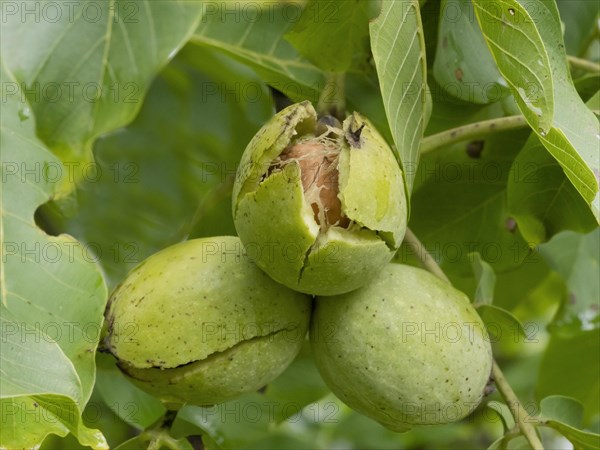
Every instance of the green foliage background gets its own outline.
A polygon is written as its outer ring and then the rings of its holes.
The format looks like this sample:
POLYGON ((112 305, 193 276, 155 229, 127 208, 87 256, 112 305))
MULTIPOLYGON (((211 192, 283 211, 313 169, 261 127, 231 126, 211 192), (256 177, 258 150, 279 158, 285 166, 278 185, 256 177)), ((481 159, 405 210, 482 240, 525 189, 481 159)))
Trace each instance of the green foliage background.
MULTIPOLYGON (((2 0, 1 57, 2 120, 1 127, 2 190, 0 203, 2 358, 0 447, 57 449, 94 448, 147 448, 148 432, 166 411, 160 402, 136 388, 118 372, 111 357, 97 352, 106 294, 140 261, 164 247, 188 238, 235 234, 230 209, 232 179, 243 148, 283 99, 318 101, 332 73, 345 73, 346 108, 366 114, 396 148, 406 176, 411 208, 410 225, 455 284, 472 298, 493 335, 495 356, 528 412, 547 421, 541 433, 549 449, 564 445, 563 435, 579 448, 598 448, 600 427, 600 300, 598 208, 600 77, 599 5, 592 0, 437 0, 272 2, 129 1, 125 0, 58 2, 59 19, 46 3, 27 2, 33 13, 23 15, 24 3, 2 0), (484 136, 419 154, 421 139, 461 125, 523 113, 530 127, 484 136), (589 69, 566 61, 567 54, 593 64, 589 69)), ((396 435, 346 407, 323 386, 307 346, 289 369, 265 389, 212 409, 185 406, 172 422, 170 448, 192 448, 200 434, 205 448, 412 448, 416 449, 527 448, 522 438, 498 442, 510 419, 498 393, 491 394, 472 416, 458 423, 396 435)), ((418 264, 409 247, 400 248, 397 262, 418 264)))

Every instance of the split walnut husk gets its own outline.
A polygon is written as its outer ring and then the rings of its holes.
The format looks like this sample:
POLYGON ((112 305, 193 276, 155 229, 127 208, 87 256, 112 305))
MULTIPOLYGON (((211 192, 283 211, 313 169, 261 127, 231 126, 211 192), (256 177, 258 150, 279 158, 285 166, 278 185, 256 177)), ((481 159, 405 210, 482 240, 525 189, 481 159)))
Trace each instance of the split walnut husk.
POLYGON ((273 279, 294 290, 315 295, 334 295, 354 290, 364 285, 391 259, 401 243, 406 229, 407 211, 402 171, 394 153, 368 120, 356 112, 347 117, 342 124, 327 115, 319 119, 312 105, 306 101, 291 106, 276 114, 254 137, 243 154, 233 190, 233 212, 236 229, 252 260, 273 279))

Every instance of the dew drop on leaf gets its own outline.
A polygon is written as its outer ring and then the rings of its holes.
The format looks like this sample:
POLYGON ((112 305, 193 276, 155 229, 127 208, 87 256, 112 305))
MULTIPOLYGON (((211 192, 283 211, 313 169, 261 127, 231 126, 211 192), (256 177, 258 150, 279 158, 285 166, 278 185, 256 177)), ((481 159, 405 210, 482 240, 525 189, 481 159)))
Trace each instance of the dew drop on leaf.
POLYGON ((18 114, 21 121, 24 121, 30 118, 31 112, 29 106, 24 106, 24 107, 19 109, 18 114))

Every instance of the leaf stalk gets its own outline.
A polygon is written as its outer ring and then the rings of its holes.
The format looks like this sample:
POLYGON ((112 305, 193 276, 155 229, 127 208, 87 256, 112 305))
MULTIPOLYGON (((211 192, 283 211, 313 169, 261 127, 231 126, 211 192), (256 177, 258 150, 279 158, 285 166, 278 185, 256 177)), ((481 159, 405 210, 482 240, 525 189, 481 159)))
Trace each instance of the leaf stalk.
POLYGON ((425 137, 421 142, 420 153, 424 154, 445 146, 462 141, 476 138, 491 133, 525 128, 529 125, 523 115, 516 115, 512 116, 504 117, 474 123, 451 129, 432 135, 425 137))

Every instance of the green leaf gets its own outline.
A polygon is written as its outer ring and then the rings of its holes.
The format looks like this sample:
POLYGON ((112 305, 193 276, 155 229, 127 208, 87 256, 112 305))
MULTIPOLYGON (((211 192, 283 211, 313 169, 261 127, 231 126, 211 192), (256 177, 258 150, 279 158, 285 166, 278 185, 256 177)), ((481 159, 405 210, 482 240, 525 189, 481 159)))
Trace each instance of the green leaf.
POLYGON ((586 103, 588 107, 592 110, 599 111, 600 109, 600 89, 599 91, 596 85, 596 89, 594 93, 591 97, 586 103))
POLYGON ((482 259, 480 253, 473 253, 469 255, 471 261, 473 270, 477 284, 475 295, 473 302, 478 305, 491 305, 493 301, 496 278, 495 274, 491 266, 482 259))
POLYGON ((355 51, 359 49, 364 40, 368 35, 369 1, 347 1, 341 2, 334 0, 309 0, 303 11, 299 20, 285 36, 288 41, 292 43, 299 53, 321 69, 328 72, 344 72, 350 68, 355 51))
POLYGON ((71 433, 75 436, 80 444, 96 449, 109 449, 105 438, 100 431, 86 427, 81 420, 79 405, 70 398, 59 395, 53 395, 46 393, 39 396, 27 396, 4 398, 0 400, 0 406, 3 412, 2 425, 2 434, 0 438, 0 447, 6 449, 37 448, 49 434, 64 436, 71 433))
POLYGON ((57 18, 52 20, 41 13, 38 3, 38 14, 19 11, 6 17, 2 32, 2 53, 5 64, 15 75, 14 82, 25 87, 24 91, 36 116, 38 136, 63 160, 82 170, 81 163, 91 160, 90 143, 96 136, 128 123, 140 108, 145 92, 154 76, 182 45, 196 28, 202 5, 198 2, 177 1, 167 2, 134 2, 121 0, 76 2, 69 4, 56 4, 57 18), (22 49, 27 49, 25 58, 22 49))
POLYGON ((473 6, 470 0, 442 0, 440 8, 440 24, 438 36, 438 43, 433 66, 433 74, 437 82, 449 95, 467 102, 479 104, 486 104, 498 101, 503 97, 510 94, 491 54, 486 44, 478 24, 474 16, 473 6))
POLYGON ((598 176, 600 169, 598 146, 599 138, 598 121, 585 105, 578 95, 571 80, 563 44, 559 14, 554 1, 530 0, 474 0, 475 11, 486 40, 502 74, 512 89, 520 109, 531 127, 551 154, 559 163, 581 196, 592 207, 595 217, 599 218, 598 176))
POLYGON ((267 398, 257 393, 250 393, 228 402, 210 407, 185 406, 178 412, 177 419, 193 424, 202 434, 203 438, 206 437, 220 448, 239 448, 263 438, 266 434, 270 423, 274 420, 276 408, 283 406, 275 404, 267 398))
POLYGON ((165 414, 166 410, 161 401, 146 393, 133 384, 117 369, 114 358, 108 355, 98 354, 97 359, 98 366, 96 384, 96 388, 103 401, 116 415, 129 424, 139 429, 146 429, 155 423, 165 414))
POLYGON ((291 44, 282 37, 293 24, 288 17, 300 16, 299 6, 281 7, 273 7, 270 14, 261 14, 254 20, 227 20, 223 10, 224 5, 214 4, 214 10, 206 11, 192 38, 193 42, 200 45, 216 48, 249 65, 256 70, 263 80, 295 101, 308 99, 315 103, 319 97, 319 88, 324 82, 324 73, 306 59, 300 57, 291 44))
POLYGON ((99 177, 91 174, 78 188, 79 213, 65 224, 67 230, 90 245, 95 250, 112 286, 119 282, 129 270, 151 254, 190 235, 194 237, 216 235, 235 234, 230 201, 232 182, 240 156, 252 136, 272 114, 272 100, 267 88, 251 70, 223 55, 210 49, 191 45, 184 48, 154 81, 138 117, 128 126, 97 141, 95 147, 99 177))
POLYGON ((513 159, 527 137, 527 131, 523 130, 489 136, 484 140, 443 147, 436 151, 425 154, 419 166, 416 179, 418 183, 412 197, 412 211, 409 226, 450 276, 472 276, 472 268, 467 254, 474 252, 480 253, 484 261, 488 262, 497 274, 515 268, 530 257, 530 248, 515 227, 506 205, 506 187, 508 175, 513 159))
POLYGON ((583 405, 575 399, 568 397, 555 395, 557 396, 548 396, 540 401, 541 414, 544 418, 562 422, 576 428, 581 427, 583 422, 583 405))
MULTIPOLYGON (((3 260, 0 269, 0 296, 3 337, 8 345, 3 345, 1 394, 3 401, 13 412, 10 430, 1 435, 2 445, 11 448, 37 446, 48 433, 64 435, 70 430, 80 441, 95 448, 106 448, 106 442, 99 432, 85 428, 81 422, 81 412, 91 394, 95 373, 94 353, 98 342, 107 292, 98 267, 86 257, 85 248, 69 235, 48 236, 35 226, 34 213, 37 207, 55 194, 57 180, 65 168, 35 136, 35 123, 22 92, 18 90, 10 94, 5 91, 0 126, 0 160, 3 178, 0 193, 0 242, 3 260), (48 414, 37 415, 35 411, 49 410, 48 414), (48 372, 40 374, 38 367, 44 367, 48 372), (23 371, 23 364, 32 369, 23 371)), ((15 78, 2 66, 0 84, 16 83, 15 78)))
POLYGON ((143 450, 151 448, 155 450, 167 449, 172 450, 193 450, 194 448, 187 439, 174 439, 162 432, 158 432, 156 433, 143 433, 122 443, 115 448, 115 450, 143 450))
POLYGON ((491 401, 486 404, 486 406, 496 412, 502 421, 505 432, 512 430, 515 426, 515 422, 511 412, 509 408, 506 404, 496 401, 491 401))
POLYGON ((281 421, 299 413, 304 407, 326 396, 330 391, 323 381, 314 363, 309 342, 305 341, 301 351, 291 365, 276 379, 268 385, 265 390, 264 395, 274 403, 282 406, 276 410, 276 420, 281 421))
POLYGON ((142 436, 138 435, 122 443, 114 448, 114 450, 143 450, 147 449, 149 444, 149 440, 142 436))
MULTIPOLYGON (((553 308, 562 301, 564 289, 564 283, 561 277, 550 269, 545 260, 535 251, 528 254, 523 263, 513 270, 497 275, 497 280, 494 301, 496 305, 511 311, 519 310, 527 317, 535 318, 544 315, 549 308, 553 308)), ((522 313, 518 316, 523 317, 522 313)))
POLYGON ((408 197, 412 191, 419 155, 419 147, 425 126, 424 115, 426 98, 425 89, 427 77, 426 68, 425 47, 418 1, 414 0, 382 1, 382 12, 370 25, 371 47, 378 75, 388 123, 403 167, 408 197))
POLYGON ((553 236, 563 230, 571 230, 579 232, 588 232, 597 227, 597 221, 589 207, 566 176, 563 169, 542 144, 537 136, 532 135, 513 163, 509 177, 508 190, 508 209, 517 222, 520 232, 530 244, 535 245, 546 241, 553 236))
POLYGON ((551 62, 540 31, 529 14, 526 5, 522 5, 516 0, 493 0, 489 1, 473 0, 475 12, 484 36, 501 72, 515 93, 515 97, 521 110, 534 130, 541 129, 545 134, 551 128, 555 110, 551 62), (531 87, 530 92, 525 89, 531 87), (531 60, 532 64, 526 62, 531 60))
POLYGON ((552 333, 551 338, 543 357, 536 386, 536 395, 538 399, 553 395, 560 395, 572 397, 584 405, 585 420, 588 420, 600 411, 600 406, 597 400, 600 395, 600 361, 597 356, 600 352, 600 329, 596 329, 575 334, 552 333))
POLYGON ((542 399, 540 403, 541 411, 540 418, 546 426, 553 428, 567 438, 576 448, 595 449, 600 449, 600 435, 580 429, 583 421, 583 408, 582 404, 573 398, 562 396, 551 396, 542 399))
POLYGON ((557 6, 560 13, 560 17, 565 26, 564 39, 567 53, 576 56, 581 55, 585 50, 585 46, 590 34, 594 31, 595 22, 600 12, 600 3, 593 1, 581 0, 577 1, 569 0, 556 0, 557 6))
POLYGON ((489 446, 487 450, 530 450, 533 448, 531 446, 524 436, 520 435, 504 435, 489 446))
MULTIPOLYGON (((587 102, 593 95, 597 93, 598 87, 600 84, 600 73, 586 73, 573 80, 574 85, 576 89, 582 100, 587 102)), ((594 107, 590 107, 590 109, 598 111, 598 106, 594 107)))
MULTIPOLYGON (((302 12, 300 3, 280 4, 267 3, 264 10, 251 18, 239 10, 237 20, 227 20, 227 5, 221 2, 209 4, 199 26, 191 40, 195 44, 216 49, 229 55, 254 69, 265 83, 283 93, 294 102, 308 100, 316 104, 326 83, 325 73, 305 58, 301 57, 292 45, 284 37, 302 12)), ((368 117, 385 137, 391 138, 375 73, 370 63, 365 59, 361 62, 356 62, 346 75, 346 91, 348 107, 360 112, 368 117)))
POLYGON ((598 434, 586 431, 580 430, 560 422, 552 420, 548 420, 546 424, 560 433, 570 441, 574 445, 576 449, 595 450, 600 449, 600 435, 598 434))
POLYGON ((569 326, 576 329, 587 330, 600 327, 600 314, 599 310, 600 294, 600 280, 598 276, 600 272, 600 230, 598 228, 586 235, 570 232, 563 232, 557 235, 549 242, 539 246, 539 251, 551 267, 562 276, 568 286, 568 295, 553 325, 558 328, 569 326))
POLYGON ((518 343, 525 341, 528 337, 522 324, 512 313, 504 309, 494 305, 487 305, 485 304, 478 307, 477 311, 486 325, 492 343, 502 342, 501 341, 518 343))

